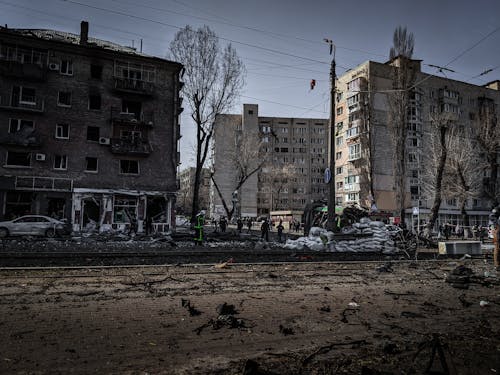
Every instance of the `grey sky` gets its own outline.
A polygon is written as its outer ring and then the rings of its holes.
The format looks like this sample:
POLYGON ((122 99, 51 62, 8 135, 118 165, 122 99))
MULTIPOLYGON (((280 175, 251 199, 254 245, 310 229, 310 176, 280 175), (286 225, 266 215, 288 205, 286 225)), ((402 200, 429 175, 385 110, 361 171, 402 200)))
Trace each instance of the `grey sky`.
MULTIPOLYGON (((327 118, 328 114, 328 78, 330 57, 323 38, 331 38, 337 46, 337 74, 368 60, 386 62, 394 28, 399 25, 406 26, 415 36, 415 58, 422 59, 423 63, 444 66, 500 26, 500 0, 455 1, 447 0, 371 0, 345 1, 329 0, 256 0, 248 1, 226 0, 70 0, 0 0, 0 23, 23 28, 49 28, 78 33, 80 20, 84 19, 90 21, 90 36, 138 47, 142 37, 144 53, 164 57, 177 29, 160 23, 181 27, 189 24, 195 26, 207 24, 221 37, 231 39, 247 68, 247 82, 241 102, 259 104, 259 113, 266 116, 327 118), (241 42, 319 61, 314 62, 243 45, 236 42, 241 42), (310 92, 309 83, 312 78, 317 80, 316 88, 310 92), (115 12, 133 15, 144 19, 132 18, 115 12), (114 14, 94 7, 113 10, 114 14)), ((482 84, 500 78, 500 29, 448 66, 457 73, 446 72, 447 77, 476 84, 482 84), (487 69, 497 68, 483 77, 473 78, 487 69)), ((181 152, 183 167, 192 164, 192 128, 187 107, 182 120, 181 152)), ((433 74, 441 74, 434 68, 423 65, 424 70, 433 74)), ((240 106, 232 111, 239 114, 240 106)))

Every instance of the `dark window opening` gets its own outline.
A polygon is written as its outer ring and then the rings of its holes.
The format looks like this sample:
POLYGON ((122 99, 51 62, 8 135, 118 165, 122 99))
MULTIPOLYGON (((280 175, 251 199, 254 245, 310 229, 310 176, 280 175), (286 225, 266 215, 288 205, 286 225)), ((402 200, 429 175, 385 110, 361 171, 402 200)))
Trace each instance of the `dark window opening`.
POLYGON ((100 110, 101 108, 101 95, 99 94, 91 94, 93 95, 89 95, 89 109, 92 110, 100 110))
POLYGON ((67 106, 71 106, 71 93, 69 92, 64 92, 60 91, 58 97, 58 104, 61 105, 67 106))
POLYGON ((23 130, 27 128, 33 129, 34 127, 34 122, 30 120, 14 119, 11 118, 9 122, 9 133, 15 133, 23 130))
POLYGON ((9 151, 7 154, 7 163, 5 163, 9 166, 22 166, 27 167, 31 166, 31 153, 27 152, 13 152, 9 151))
POLYGON ((102 77, 103 66, 99 65, 92 64, 90 68, 91 78, 97 79, 101 79, 102 77))
POLYGON ((89 172, 97 172, 98 168, 98 159, 94 157, 86 157, 86 165, 85 170, 89 172))
POLYGON ((120 173, 123 174, 139 174, 139 165, 138 161, 134 160, 120 160, 120 173))
POLYGON ((134 114, 136 119, 140 119, 142 110, 142 103, 140 102, 127 100, 123 100, 122 103, 122 113, 125 113, 134 114))
POLYGON ((100 128, 98 127, 92 126, 88 126, 87 129, 87 140, 90 141, 99 142, 100 134, 100 128))
POLYGON ((253 110, 248 110, 248 114, 251 115, 253 115, 254 111, 253 113, 253 110))
POLYGON ((32 202, 34 199, 34 193, 14 192, 7 192, 6 196, 5 211, 5 217, 8 219, 14 219, 20 216, 26 215, 31 213, 32 202))

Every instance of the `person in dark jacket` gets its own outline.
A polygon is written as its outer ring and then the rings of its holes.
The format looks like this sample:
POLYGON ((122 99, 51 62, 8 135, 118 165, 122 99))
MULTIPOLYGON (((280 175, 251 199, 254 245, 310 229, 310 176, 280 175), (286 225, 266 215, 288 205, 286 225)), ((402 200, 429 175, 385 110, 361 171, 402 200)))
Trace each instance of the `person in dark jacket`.
POLYGON ((267 219, 266 219, 262 222, 261 229, 261 238, 264 239, 266 240, 264 241, 269 241, 269 227, 270 229, 269 223, 267 219))
POLYGON ((237 227, 238 233, 241 233, 242 232, 243 224, 243 223, 240 217, 239 219, 238 217, 237 222, 237 227))
POLYGON ((284 227, 282 223, 282 220, 280 220, 278 226, 277 225, 278 242, 280 242, 281 243, 283 239, 283 233, 284 227))

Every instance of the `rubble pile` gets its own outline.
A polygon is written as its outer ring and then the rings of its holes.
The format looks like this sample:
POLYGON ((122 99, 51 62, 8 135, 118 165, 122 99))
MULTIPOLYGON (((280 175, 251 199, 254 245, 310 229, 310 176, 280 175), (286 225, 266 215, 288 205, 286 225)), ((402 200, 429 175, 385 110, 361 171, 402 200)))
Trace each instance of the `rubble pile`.
POLYGON ((395 243, 391 238, 383 222, 377 221, 372 221, 368 218, 361 218, 359 223, 355 223, 348 229, 344 231, 344 235, 348 234, 351 235, 349 239, 337 238, 335 234, 317 226, 310 229, 309 236, 300 238, 296 240, 287 240, 285 248, 289 249, 298 250, 309 249, 315 251, 346 252, 371 252, 389 254, 396 252, 395 243))

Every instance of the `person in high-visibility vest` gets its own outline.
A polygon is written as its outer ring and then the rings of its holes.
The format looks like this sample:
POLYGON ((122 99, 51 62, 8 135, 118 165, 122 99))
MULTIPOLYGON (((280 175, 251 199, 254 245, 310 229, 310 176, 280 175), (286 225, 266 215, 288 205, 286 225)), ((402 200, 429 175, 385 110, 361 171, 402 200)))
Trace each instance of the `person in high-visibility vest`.
POLYGON ((195 232, 195 236, 194 240, 197 246, 198 245, 202 245, 203 241, 203 237, 204 231, 203 233, 204 217, 204 212, 202 211, 196 215, 196 221, 194 226, 195 232))

